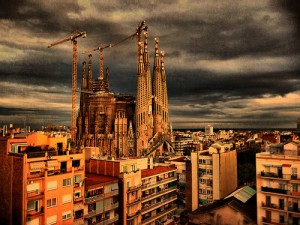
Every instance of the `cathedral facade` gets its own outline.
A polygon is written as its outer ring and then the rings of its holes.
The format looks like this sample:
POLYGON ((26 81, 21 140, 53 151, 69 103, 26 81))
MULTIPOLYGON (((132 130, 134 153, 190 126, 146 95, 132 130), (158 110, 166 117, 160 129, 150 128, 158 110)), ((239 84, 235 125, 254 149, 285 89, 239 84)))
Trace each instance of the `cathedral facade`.
POLYGON ((109 82, 109 73, 107 68, 105 76, 103 70, 103 62, 100 54, 100 66, 98 79, 92 80, 92 55, 89 55, 88 70, 86 74, 86 62, 83 63, 81 92, 80 101, 80 106, 77 119, 77 125, 76 142, 78 146, 91 147, 99 147, 100 155, 107 155, 116 157, 145 155, 156 154, 156 150, 161 153, 166 148, 170 147, 170 137, 168 115, 168 102, 166 76, 164 64, 164 52, 159 53, 158 43, 159 39, 155 37, 155 52, 153 69, 151 74, 150 60, 148 50, 148 33, 144 32, 144 40, 142 40, 141 33, 137 33, 138 39, 138 57, 137 80, 136 96, 115 94, 110 91, 109 82))

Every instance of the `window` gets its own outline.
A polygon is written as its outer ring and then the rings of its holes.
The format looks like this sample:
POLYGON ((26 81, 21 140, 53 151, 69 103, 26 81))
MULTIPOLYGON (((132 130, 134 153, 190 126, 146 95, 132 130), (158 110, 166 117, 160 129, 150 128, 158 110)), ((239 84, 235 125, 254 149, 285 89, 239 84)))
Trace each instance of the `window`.
POLYGON ((57 223, 57 215, 52 215, 54 216, 47 217, 47 225, 51 225, 57 223))
POLYGON ((82 180, 81 175, 75 175, 74 178, 74 182, 75 184, 79 184, 82 180))
POLYGON ((298 192, 298 184, 292 184, 292 191, 294 192, 298 192))
POLYGON ((72 201, 72 197, 71 194, 66 194, 68 195, 64 195, 62 198, 62 202, 63 204, 68 203, 72 201))
POLYGON ((284 215, 279 215, 279 222, 281 223, 285 223, 285 220, 284 215))
POLYGON ((71 210, 67 211, 63 213, 62 214, 62 220, 66 220, 71 218, 71 210))
POLYGON ((135 165, 131 165, 130 168, 131 166, 131 172, 134 172, 135 170, 135 165))
POLYGON ((206 180, 204 179, 200 179, 200 183, 203 184, 207 183, 206 182, 206 180))
POLYGON ((47 183, 47 190, 52 190, 57 189, 57 181, 51 181, 47 183))
POLYGON ((81 191, 80 190, 76 190, 74 194, 74 198, 76 199, 81 197, 81 191))
POLYGON ((63 186, 70 186, 71 184, 71 178, 65 178, 67 179, 63 179, 63 186))
POLYGON ((80 160, 73 160, 72 163, 72 167, 80 167, 80 160))
POLYGON ((127 170, 127 166, 123 166, 123 168, 122 172, 125 172, 126 174, 127 170))
POLYGON ((292 175, 297 175, 297 168, 292 168, 292 175))
POLYGON ((38 211, 38 201, 36 200, 34 201, 28 201, 27 206, 27 211, 35 210, 38 211))
POLYGON ((53 199, 48 199, 47 202, 47 207, 53 207, 57 205, 57 198, 51 198, 53 199))

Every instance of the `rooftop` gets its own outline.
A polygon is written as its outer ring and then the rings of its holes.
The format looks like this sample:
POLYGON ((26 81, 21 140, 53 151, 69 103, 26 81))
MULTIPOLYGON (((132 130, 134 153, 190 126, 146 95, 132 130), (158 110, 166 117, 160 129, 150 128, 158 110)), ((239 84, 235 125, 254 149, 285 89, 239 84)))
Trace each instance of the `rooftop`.
POLYGON ((119 182, 118 181, 118 178, 117 178, 110 176, 101 175, 97 174, 87 173, 85 175, 85 186, 88 190, 90 188, 94 188, 94 186, 101 185, 106 185, 119 182))
POLYGON ((141 170, 141 177, 143 178, 153 176, 158 174, 165 173, 171 171, 176 170, 176 167, 174 165, 171 165, 167 166, 157 166, 152 169, 145 169, 141 170))

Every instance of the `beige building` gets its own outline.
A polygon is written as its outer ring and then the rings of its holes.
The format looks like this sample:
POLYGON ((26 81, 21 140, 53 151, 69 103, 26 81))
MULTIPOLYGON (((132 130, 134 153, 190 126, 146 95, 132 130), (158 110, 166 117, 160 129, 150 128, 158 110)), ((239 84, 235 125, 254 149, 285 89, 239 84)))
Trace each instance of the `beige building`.
POLYGON ((67 140, 60 136, 56 137, 47 135, 40 132, 36 132, 19 138, 17 136, 7 140, 7 149, 1 149, 0 163, 2 164, 0 171, 0 184, 2 204, 3 207, 0 214, 0 219, 2 224, 50 225, 53 224, 83 224, 83 211, 84 189, 83 185, 84 175, 84 153, 66 149, 67 140))
POLYGON ((257 224, 294 224, 298 225, 300 222, 300 211, 299 207, 300 201, 300 178, 299 174, 300 168, 300 158, 299 154, 300 142, 291 142, 284 145, 283 151, 274 153, 268 152, 260 153, 256 155, 256 164, 257 196, 257 224))
POLYGON ((237 155, 236 150, 229 145, 214 144, 207 150, 198 152, 199 156, 198 166, 199 182, 199 205, 210 203, 216 200, 222 199, 232 192, 238 187, 237 168, 237 155))

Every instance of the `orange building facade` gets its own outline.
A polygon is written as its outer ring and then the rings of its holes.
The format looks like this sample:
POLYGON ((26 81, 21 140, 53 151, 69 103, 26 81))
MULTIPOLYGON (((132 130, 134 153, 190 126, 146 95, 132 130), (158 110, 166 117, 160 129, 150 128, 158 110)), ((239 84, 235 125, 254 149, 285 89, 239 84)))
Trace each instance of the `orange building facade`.
POLYGON ((5 224, 47 225, 56 224, 83 224, 84 207, 83 203, 84 199, 84 153, 70 151, 66 149, 67 139, 61 136, 51 137, 41 132, 36 132, 24 137, 7 139, 7 149, 1 149, 1 155, 0 159, 3 166, 0 172, 0 176, 2 181, 0 185, 2 198, 4 203, 4 208, 0 215, 1 221, 5 224))

